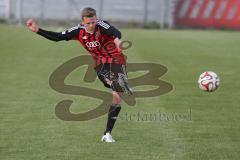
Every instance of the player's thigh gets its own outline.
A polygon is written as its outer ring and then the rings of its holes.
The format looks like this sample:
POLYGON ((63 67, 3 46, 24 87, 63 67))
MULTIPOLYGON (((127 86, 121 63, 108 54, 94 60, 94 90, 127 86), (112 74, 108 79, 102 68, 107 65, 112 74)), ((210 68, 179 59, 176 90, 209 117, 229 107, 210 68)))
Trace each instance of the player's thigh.
POLYGON ((126 66, 121 64, 102 64, 98 66, 97 65, 96 69, 98 77, 101 80, 105 87, 110 88, 114 91, 119 93, 124 92, 123 88, 119 85, 119 81, 118 80, 119 76, 125 76, 127 79, 127 73, 126 66))
POLYGON ((104 85, 105 87, 110 88, 111 88, 111 82, 109 81, 110 67, 108 64, 101 64, 99 65, 95 68, 97 75, 99 79, 104 85))

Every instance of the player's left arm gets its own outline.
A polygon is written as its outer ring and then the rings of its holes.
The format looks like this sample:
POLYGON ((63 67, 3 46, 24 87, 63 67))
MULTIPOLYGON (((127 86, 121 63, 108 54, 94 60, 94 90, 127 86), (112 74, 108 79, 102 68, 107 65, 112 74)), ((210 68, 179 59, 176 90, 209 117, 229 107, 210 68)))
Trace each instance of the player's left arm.
POLYGON ((109 23, 105 21, 102 21, 98 23, 101 27, 102 31, 106 34, 115 38, 114 41, 115 44, 119 51, 121 51, 121 46, 122 40, 121 42, 122 35, 120 31, 116 28, 115 27, 110 25, 109 23))

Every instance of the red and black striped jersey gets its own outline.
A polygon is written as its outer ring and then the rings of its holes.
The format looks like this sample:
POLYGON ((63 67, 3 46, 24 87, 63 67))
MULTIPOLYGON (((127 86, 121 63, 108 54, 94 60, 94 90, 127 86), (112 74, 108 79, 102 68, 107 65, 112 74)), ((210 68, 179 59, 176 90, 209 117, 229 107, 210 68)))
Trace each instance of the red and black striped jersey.
POLYGON ((117 38, 121 39, 121 33, 119 30, 112 26, 106 21, 101 20, 97 20, 95 31, 93 33, 89 33, 86 29, 85 26, 80 24, 76 26, 66 30, 66 31, 58 33, 44 30, 43 29, 39 29, 38 34, 39 34, 49 39, 54 41, 67 40, 78 40, 81 44, 92 56, 96 62, 96 64, 103 63, 108 63, 125 64, 126 62, 126 58, 120 50, 115 46, 114 39, 117 38))

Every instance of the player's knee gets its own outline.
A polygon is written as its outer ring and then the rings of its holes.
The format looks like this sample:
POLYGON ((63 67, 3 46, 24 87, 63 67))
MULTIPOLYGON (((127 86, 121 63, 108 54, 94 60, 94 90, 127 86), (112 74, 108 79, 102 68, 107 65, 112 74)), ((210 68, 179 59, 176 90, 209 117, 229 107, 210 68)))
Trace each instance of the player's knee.
POLYGON ((121 96, 122 94, 121 93, 113 92, 113 104, 120 104, 121 102, 121 96))

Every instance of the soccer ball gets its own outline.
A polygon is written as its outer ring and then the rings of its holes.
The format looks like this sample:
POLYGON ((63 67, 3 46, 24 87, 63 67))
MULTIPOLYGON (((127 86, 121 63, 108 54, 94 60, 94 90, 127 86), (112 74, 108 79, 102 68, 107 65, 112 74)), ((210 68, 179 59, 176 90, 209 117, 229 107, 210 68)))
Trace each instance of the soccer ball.
POLYGON ((198 80, 199 88, 204 91, 210 92, 215 91, 218 87, 220 83, 220 80, 217 74, 211 71, 207 71, 205 72, 204 72, 200 75, 198 80))

